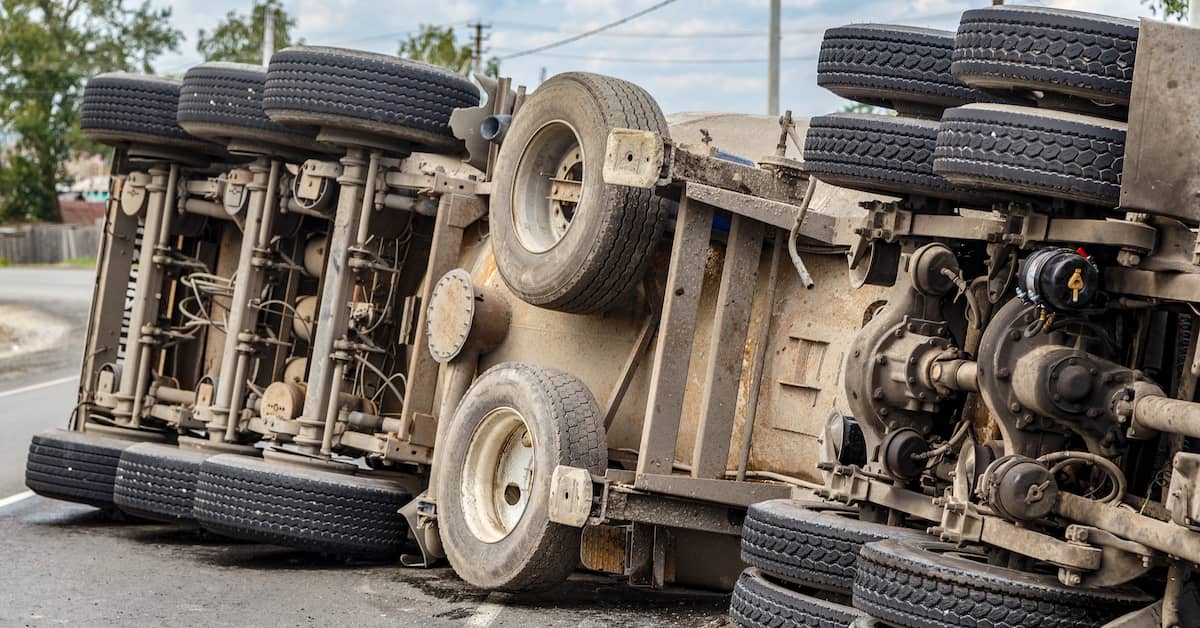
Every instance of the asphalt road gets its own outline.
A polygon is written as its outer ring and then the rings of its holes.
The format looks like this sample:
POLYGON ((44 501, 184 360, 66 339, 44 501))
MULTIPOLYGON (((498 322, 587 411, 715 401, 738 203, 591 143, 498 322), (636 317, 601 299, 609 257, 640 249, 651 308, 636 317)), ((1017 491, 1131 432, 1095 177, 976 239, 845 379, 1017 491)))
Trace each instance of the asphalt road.
POLYGON ((729 596, 692 592, 647 592, 629 588, 618 579, 578 573, 559 589, 535 596, 488 594, 464 585, 449 568, 407 569, 398 565, 350 563, 272 546, 233 542, 187 527, 112 520, 94 508, 23 495, 24 459, 30 436, 40 431, 64 426, 75 402, 79 363, 92 287, 91 270, 0 268, 0 303, 30 308, 48 324, 64 325, 67 331, 54 346, 13 358, 0 358, 0 424, 5 430, 0 449, 0 626, 113 626, 136 625, 179 626, 465 626, 469 628, 563 626, 591 627, 724 626, 729 596))

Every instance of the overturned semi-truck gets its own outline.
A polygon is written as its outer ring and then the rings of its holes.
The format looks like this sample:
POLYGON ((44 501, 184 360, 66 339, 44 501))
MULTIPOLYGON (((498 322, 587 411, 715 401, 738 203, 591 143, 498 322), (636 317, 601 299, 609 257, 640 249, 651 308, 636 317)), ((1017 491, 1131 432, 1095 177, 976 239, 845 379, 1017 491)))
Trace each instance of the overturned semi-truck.
POLYGON ((192 521, 217 534, 419 567, 445 560, 472 586, 507 591, 550 589, 579 567, 626 577, 635 586, 683 585, 733 591, 731 617, 739 626, 955 625, 1182 626, 1200 621, 1191 568, 1200 558, 1195 478, 1197 265, 1192 161, 1200 151, 1200 84, 1186 58, 1200 41, 1192 28, 1025 6, 966 11, 957 33, 867 23, 826 31, 818 67, 819 85, 849 99, 895 111, 811 118, 663 114, 647 91, 620 79, 585 73, 558 74, 530 93, 505 79, 469 81, 425 64, 359 51, 304 46, 276 52, 267 68, 210 62, 191 69, 180 82, 123 74, 94 77, 84 91, 83 132, 114 147, 109 205, 77 406, 69 428, 37 436, 31 444, 26 482, 38 493, 165 521, 192 521))

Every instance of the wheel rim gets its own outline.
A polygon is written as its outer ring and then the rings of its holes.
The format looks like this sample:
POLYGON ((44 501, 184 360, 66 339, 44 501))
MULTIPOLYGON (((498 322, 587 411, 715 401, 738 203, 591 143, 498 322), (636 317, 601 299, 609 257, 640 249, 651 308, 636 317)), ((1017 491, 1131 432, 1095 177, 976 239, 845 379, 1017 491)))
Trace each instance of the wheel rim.
POLYGON ((523 416, 511 407, 501 407, 491 411, 483 418, 473 434, 464 461, 460 494, 465 521, 472 534, 483 542, 494 543, 505 539, 518 525, 529 504, 535 468, 535 459, 533 437, 523 416))
POLYGON ((564 121, 557 120, 548 122, 536 131, 522 154, 515 174, 512 203, 513 222, 518 240, 524 248, 533 253, 543 253, 555 247, 566 235, 574 219, 584 185, 584 155, 578 135, 573 127, 564 121))

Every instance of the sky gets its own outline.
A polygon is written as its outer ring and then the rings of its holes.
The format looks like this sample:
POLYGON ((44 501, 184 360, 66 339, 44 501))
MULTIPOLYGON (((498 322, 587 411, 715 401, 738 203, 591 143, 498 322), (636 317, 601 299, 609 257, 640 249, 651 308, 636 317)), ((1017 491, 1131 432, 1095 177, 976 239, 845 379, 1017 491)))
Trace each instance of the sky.
MULTIPOLYGON (((491 27, 487 32, 490 54, 501 58, 501 72, 518 84, 536 87, 541 77, 578 69, 632 80, 649 91, 667 114, 689 111, 766 113, 768 0, 679 0, 611 30, 545 52, 505 59, 509 55, 595 28, 661 2, 649 0, 283 0, 284 7, 298 20, 294 35, 313 45, 333 45, 395 54, 399 41, 425 24, 453 25, 461 42, 467 43, 473 31, 466 24, 480 20, 491 27)), ((991 4, 990 0, 782 0, 781 107, 807 117, 841 109, 847 102, 815 86, 816 54, 824 28, 858 22, 892 23, 955 30, 960 11, 991 4)), ((251 0, 153 0, 173 8, 175 26, 186 34, 177 52, 165 55, 154 64, 160 73, 180 74, 201 60, 194 47, 198 29, 211 29, 229 9, 248 13, 251 0)), ((1012 4, 1037 4, 1133 18, 1150 15, 1149 9, 1138 0, 1023 0, 1012 4)))

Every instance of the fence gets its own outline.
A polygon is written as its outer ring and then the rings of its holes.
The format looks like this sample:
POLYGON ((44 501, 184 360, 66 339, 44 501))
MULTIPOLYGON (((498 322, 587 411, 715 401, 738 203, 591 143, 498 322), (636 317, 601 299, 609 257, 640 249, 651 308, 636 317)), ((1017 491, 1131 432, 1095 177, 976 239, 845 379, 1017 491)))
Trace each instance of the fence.
POLYGON ((87 257, 94 257, 98 254, 102 230, 100 224, 84 225, 60 224, 40 224, 8 228, 0 228, 0 261, 15 264, 40 264, 57 263, 72 259, 87 257))

